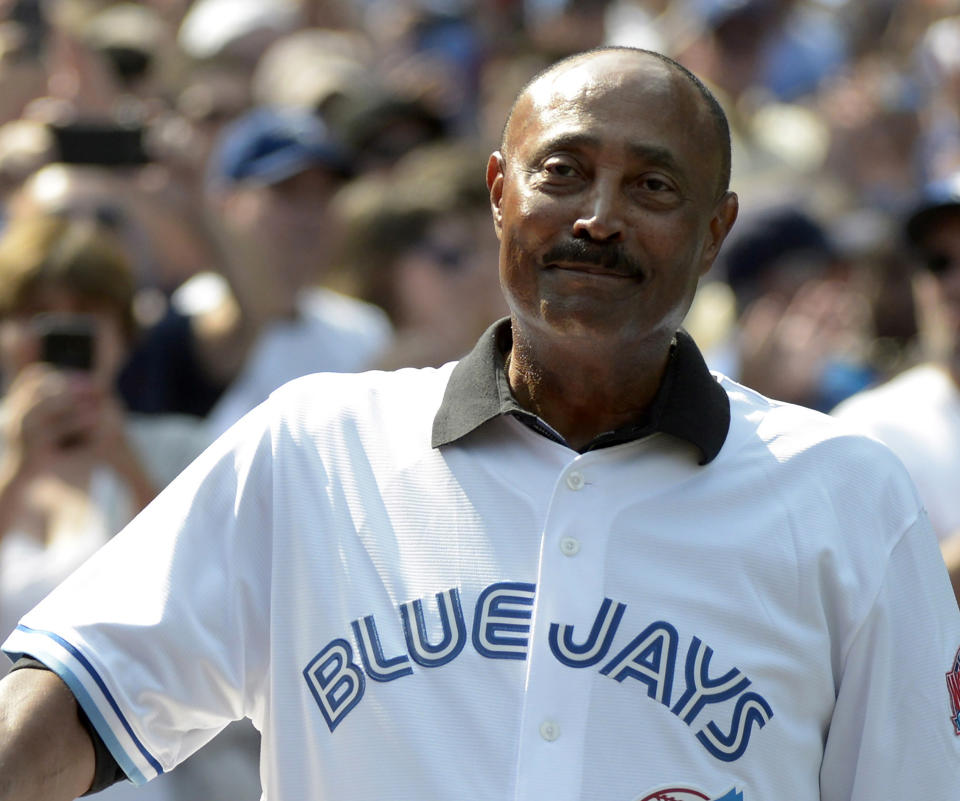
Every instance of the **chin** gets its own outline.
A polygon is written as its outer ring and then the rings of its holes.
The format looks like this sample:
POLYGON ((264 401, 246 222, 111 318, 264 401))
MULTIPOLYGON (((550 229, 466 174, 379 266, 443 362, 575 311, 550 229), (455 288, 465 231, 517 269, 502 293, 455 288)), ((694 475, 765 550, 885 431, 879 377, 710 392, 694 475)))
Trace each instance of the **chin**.
POLYGON ((598 345, 602 342, 635 340, 643 338, 645 332, 633 321, 625 321, 602 311, 565 310, 544 315, 542 323, 555 336, 592 342, 598 345))

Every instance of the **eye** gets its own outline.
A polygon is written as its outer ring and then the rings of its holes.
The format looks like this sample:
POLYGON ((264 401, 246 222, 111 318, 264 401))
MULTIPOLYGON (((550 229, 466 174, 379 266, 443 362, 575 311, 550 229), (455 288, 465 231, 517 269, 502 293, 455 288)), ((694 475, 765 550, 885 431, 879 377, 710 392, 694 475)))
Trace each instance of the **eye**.
POLYGON ((631 193, 636 203, 652 208, 661 209, 672 209, 683 203, 683 194, 677 183, 668 176, 661 173, 644 173, 639 175, 633 185, 631 193))
POLYGON ((645 176, 639 181, 640 185, 644 190, 657 193, 674 191, 674 186, 662 177, 655 176, 645 176))
POLYGON ((548 177, 565 178, 572 178, 577 176, 578 172, 577 166, 569 159, 560 157, 551 157, 543 162, 542 170, 548 177))

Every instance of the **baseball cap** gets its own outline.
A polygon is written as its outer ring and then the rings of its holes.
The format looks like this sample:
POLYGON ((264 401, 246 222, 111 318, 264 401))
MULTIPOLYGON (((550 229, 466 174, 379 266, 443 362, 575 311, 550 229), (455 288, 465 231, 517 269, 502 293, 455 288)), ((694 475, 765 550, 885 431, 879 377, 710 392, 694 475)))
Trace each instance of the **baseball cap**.
POLYGON ((801 206, 790 202, 765 206, 744 215, 731 232, 721 251, 717 262, 723 271, 727 282, 742 304, 751 297, 765 277, 786 264, 790 270, 795 268, 799 259, 808 264, 827 264, 838 256, 837 249, 828 231, 818 218, 801 206))
POLYGON ((960 170, 948 176, 930 181, 923 188, 918 199, 908 215, 905 226, 906 235, 909 242, 913 245, 919 245, 930 223, 944 210, 960 208, 960 170))
POLYGON ((248 112, 224 128, 211 154, 207 177, 210 184, 219 185, 248 181, 264 184, 277 183, 312 167, 322 167, 347 178, 352 174, 352 164, 348 151, 333 135, 320 117, 309 111, 294 109, 273 109, 263 107, 248 112))

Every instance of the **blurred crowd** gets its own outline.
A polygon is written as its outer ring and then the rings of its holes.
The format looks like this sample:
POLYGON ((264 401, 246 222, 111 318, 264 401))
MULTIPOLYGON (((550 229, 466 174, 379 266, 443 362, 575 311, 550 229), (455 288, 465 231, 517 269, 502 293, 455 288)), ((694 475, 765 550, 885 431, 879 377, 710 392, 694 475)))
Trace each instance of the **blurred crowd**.
MULTIPOLYGON (((514 95, 537 70, 564 55, 602 44, 639 46, 667 53, 702 77, 727 109, 733 132, 733 188, 741 195, 741 217, 685 322, 713 367, 772 397, 829 412, 853 396, 928 363, 946 365, 960 381, 960 287, 954 288, 953 312, 945 311, 946 276, 960 273, 960 235, 930 245, 932 225, 906 230, 918 215, 960 206, 960 65, 960 0, 154 0, 0 0, 0 521, 0 622, 5 628, 141 507, 215 436, 284 381, 306 372, 438 365, 463 355, 491 322, 504 314, 484 170, 514 95)), ((187 768, 157 798, 259 798, 247 731, 224 735, 217 769, 187 768)), ((960 530, 952 484, 945 491, 955 511, 938 523, 944 541, 960 530)), ((956 477, 960 441, 943 458, 956 477)), ((927 416, 909 404, 890 415, 927 416)))
POLYGON ((926 183, 960 169, 960 3, 820 0, 409 0, 405 2, 285 0, 3 0, 0 47, 0 212, 4 226, 25 215, 64 214, 104 227, 126 248, 134 274, 137 335, 118 386, 128 409, 213 417, 212 430, 221 430, 288 375, 286 364, 305 359, 311 370, 437 364, 460 354, 502 309, 491 264, 496 243, 486 218, 483 168, 515 91, 539 68, 560 56, 603 43, 637 45, 667 52, 704 78, 728 109, 734 132, 734 186, 742 197, 742 217, 688 322, 716 367, 773 396, 827 411, 847 396, 921 359, 923 332, 901 225, 926 183), (349 357, 318 353, 313 337, 281 330, 280 323, 311 314, 354 343, 349 357), (377 311, 354 304, 318 309, 347 297, 373 303, 377 311))

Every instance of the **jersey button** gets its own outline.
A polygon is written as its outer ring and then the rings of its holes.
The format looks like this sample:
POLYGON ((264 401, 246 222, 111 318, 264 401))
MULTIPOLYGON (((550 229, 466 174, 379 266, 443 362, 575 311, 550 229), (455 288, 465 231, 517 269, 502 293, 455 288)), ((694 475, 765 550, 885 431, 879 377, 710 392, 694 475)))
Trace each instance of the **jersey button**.
POLYGON ((552 742, 556 740, 560 735, 560 729, 558 724, 555 721, 547 720, 542 722, 539 728, 539 732, 541 736, 545 741, 552 742))
POLYGON ((566 483, 569 488, 574 491, 577 491, 583 488, 585 482, 583 474, 578 471, 571 471, 566 478, 566 483))
POLYGON ((580 551, 580 541, 574 537, 566 536, 559 541, 560 550, 563 554, 569 557, 575 556, 580 551))

